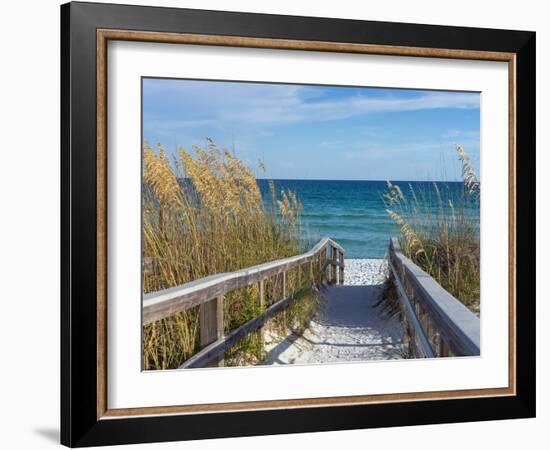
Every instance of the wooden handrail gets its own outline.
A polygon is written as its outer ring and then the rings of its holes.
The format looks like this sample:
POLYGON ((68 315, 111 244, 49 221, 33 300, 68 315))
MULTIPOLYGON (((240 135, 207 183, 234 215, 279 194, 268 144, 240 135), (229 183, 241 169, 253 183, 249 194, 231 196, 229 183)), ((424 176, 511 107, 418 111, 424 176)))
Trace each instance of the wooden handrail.
POLYGON ((226 336, 221 337, 209 344, 201 350, 186 360, 179 368, 195 368, 207 366, 209 362, 215 359, 223 358, 223 354, 234 345, 250 333, 258 329, 269 319, 284 309, 291 301, 293 297, 288 297, 278 301, 269 307, 261 314, 248 321, 244 324, 231 332, 226 336))
POLYGON ((410 300, 395 267, 390 258, 389 263, 390 269, 393 273, 396 286, 401 299, 412 339, 415 346, 414 352, 417 357, 428 358, 434 358, 435 356, 429 340, 424 331, 416 315, 410 300))
POLYGON ((390 239, 389 251, 390 263, 396 273, 396 277, 404 289, 410 302, 424 312, 424 320, 428 324, 423 326, 423 331, 429 338, 431 334, 437 336, 437 348, 431 348, 437 356, 446 356, 449 350, 456 356, 480 356, 480 319, 459 301, 436 282, 433 278, 414 263, 402 253, 397 238, 390 239))
POLYGON ((342 247, 327 237, 319 241, 311 250, 303 254, 266 263, 233 272, 217 274, 172 288, 143 295, 143 325, 168 317, 197 305, 200 307, 199 318, 200 345, 201 349, 184 362, 181 368, 219 366, 224 364, 224 353, 249 333, 258 329, 270 318, 285 308, 294 299, 295 293, 287 295, 286 282, 287 271, 297 266, 299 281, 301 277, 301 268, 303 264, 309 263, 310 274, 313 274, 313 263, 316 259, 322 273, 330 266, 329 282, 336 282, 338 278, 336 267, 340 270, 340 283, 343 283, 344 259, 344 251, 342 247), (259 287, 259 303, 263 308, 265 300, 265 279, 283 273, 282 299, 276 301, 261 314, 253 318, 224 337, 223 308, 224 296, 230 292, 257 283, 259 287), (327 257, 327 245, 331 250, 331 259, 327 257))
POLYGON ((267 278, 287 271, 297 266, 314 260, 317 255, 328 246, 337 250, 343 255, 345 250, 330 238, 323 238, 310 250, 303 254, 274 261, 231 272, 216 274, 171 288, 143 295, 143 324, 147 324, 173 315, 216 298, 222 297, 229 292, 257 283, 267 278))

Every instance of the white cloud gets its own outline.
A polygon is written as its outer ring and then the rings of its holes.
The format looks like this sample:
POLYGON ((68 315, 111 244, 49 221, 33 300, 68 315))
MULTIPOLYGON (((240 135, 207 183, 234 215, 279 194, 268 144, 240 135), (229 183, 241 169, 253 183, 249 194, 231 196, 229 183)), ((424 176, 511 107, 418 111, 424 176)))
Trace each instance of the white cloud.
MULTIPOLYGON (((388 155, 400 155, 413 154, 418 158, 430 160, 433 159, 434 152, 438 152, 441 155, 446 155, 452 159, 456 158, 456 152, 454 142, 450 141, 440 142, 432 142, 417 142, 394 144, 380 144, 370 145, 366 147, 345 151, 342 155, 347 159, 370 160, 388 155)), ((472 141, 468 141, 468 148, 478 148, 480 142, 472 141)))
POLYGON ((463 138, 470 139, 475 139, 475 138, 479 139, 480 134, 479 130, 466 130, 452 129, 443 133, 441 136, 442 138, 465 139, 463 138))
POLYGON ((227 121, 241 121, 250 123, 273 124, 283 124, 319 121, 341 120, 363 115, 381 112, 401 112, 449 108, 468 109, 479 108, 479 95, 467 93, 426 93, 410 98, 401 98, 392 96, 382 97, 374 97, 367 95, 341 98, 337 100, 322 100, 311 102, 303 101, 298 90, 292 94, 284 97, 265 97, 255 101, 251 99, 250 103, 243 108, 229 110, 222 112, 220 119, 227 121))
MULTIPOLYGON (((227 83, 203 82, 199 85, 192 82, 163 84, 162 80, 150 80, 147 85, 145 100, 160 96, 168 100, 167 110, 173 110, 174 115, 186 117, 200 117, 202 120, 180 121, 170 121, 179 128, 178 123, 183 127, 198 127, 210 125, 215 121, 223 125, 248 124, 266 126, 338 120, 382 112, 388 113, 449 108, 468 109, 479 108, 479 94, 459 92, 437 92, 427 91, 414 96, 392 95, 373 95, 367 91, 363 94, 350 96, 327 97, 319 87, 250 83, 232 83, 229 89, 227 83)), ((170 126, 166 124, 159 124, 164 127, 170 126)))

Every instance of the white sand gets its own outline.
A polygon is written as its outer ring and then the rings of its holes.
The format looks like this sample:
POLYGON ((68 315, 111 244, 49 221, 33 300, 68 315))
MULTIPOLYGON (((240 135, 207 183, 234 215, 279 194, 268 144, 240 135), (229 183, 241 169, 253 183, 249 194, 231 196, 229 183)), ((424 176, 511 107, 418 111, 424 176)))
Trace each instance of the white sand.
POLYGON ((344 282, 345 285, 377 285, 383 283, 385 279, 385 274, 387 270, 387 261, 384 259, 345 259, 344 282))
POLYGON ((329 286, 323 289, 321 309, 302 336, 292 335, 277 343, 273 343, 264 364, 307 364, 335 362, 401 359, 401 326, 396 320, 389 321, 382 317, 378 309, 373 307, 378 300, 384 278, 385 261, 373 259, 351 259, 345 261, 345 284, 329 286))

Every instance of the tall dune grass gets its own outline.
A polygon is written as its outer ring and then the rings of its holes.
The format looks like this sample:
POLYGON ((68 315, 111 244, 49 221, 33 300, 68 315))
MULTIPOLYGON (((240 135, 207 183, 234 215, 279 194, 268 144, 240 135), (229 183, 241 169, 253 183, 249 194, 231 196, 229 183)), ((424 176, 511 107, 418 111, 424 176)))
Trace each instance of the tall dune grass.
POLYGON ((433 183, 433 189, 422 190, 414 189, 410 183, 405 191, 398 185, 388 181, 388 188, 383 197, 388 215, 401 229, 400 241, 403 253, 432 276, 448 291, 474 312, 479 313, 480 283, 480 254, 479 215, 471 213, 479 206, 480 194, 480 185, 469 156, 462 146, 456 145, 456 152, 462 166, 463 183, 461 190, 446 183, 433 183))
MULTIPOLYGON (((252 170, 226 150, 220 150, 210 139, 206 148, 195 146, 192 152, 180 148, 177 156, 171 160, 160 143, 155 150, 146 142, 143 149, 143 258, 150 270, 143 270, 143 294, 175 286, 216 273, 233 271, 261 263, 298 254, 304 250, 299 237, 301 204, 294 193, 286 190, 276 193, 274 184, 270 181, 271 207, 265 206, 252 170)), ((143 369, 163 369, 176 368, 198 350, 199 320, 197 307, 143 327, 143 369)), ((262 312, 257 285, 249 287, 227 294, 224 304, 224 320, 226 334, 262 312)), ((226 364, 255 363, 261 359, 263 350, 257 333, 241 342, 226 358, 226 364)), ((272 302, 279 299, 277 280, 271 280, 266 287, 266 307, 272 302)), ((287 283, 290 292, 299 288, 296 276, 289 276, 287 283)), ((260 162, 260 170, 266 170, 260 162)), ((280 320, 286 320, 283 314, 280 320)))

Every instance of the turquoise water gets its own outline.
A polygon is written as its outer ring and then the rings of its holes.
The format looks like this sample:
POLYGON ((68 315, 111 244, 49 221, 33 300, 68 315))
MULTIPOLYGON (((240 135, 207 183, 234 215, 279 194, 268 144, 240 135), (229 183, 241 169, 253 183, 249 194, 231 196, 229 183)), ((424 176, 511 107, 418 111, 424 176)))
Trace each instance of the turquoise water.
MULTIPOLYGON (((327 180, 274 180, 277 194, 283 189, 290 189, 295 192, 303 205, 302 221, 304 238, 315 240, 321 237, 330 237, 343 246, 346 251, 346 258, 384 258, 390 236, 397 236, 400 230, 387 215, 381 195, 387 188, 386 181, 349 181, 327 180)), ((433 182, 404 182, 393 183, 400 186, 406 194, 409 190, 409 183, 417 191, 422 191, 429 196, 435 193, 433 182)), ((464 185, 460 182, 438 183, 440 190, 447 189, 453 193, 458 194, 464 185)), ((257 180, 266 202, 270 198, 267 180, 257 180)), ((479 208, 475 206, 468 206, 468 215, 479 221, 479 208)))

